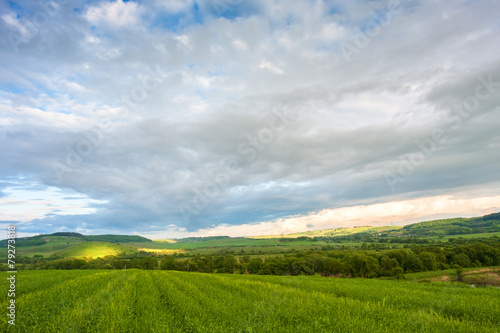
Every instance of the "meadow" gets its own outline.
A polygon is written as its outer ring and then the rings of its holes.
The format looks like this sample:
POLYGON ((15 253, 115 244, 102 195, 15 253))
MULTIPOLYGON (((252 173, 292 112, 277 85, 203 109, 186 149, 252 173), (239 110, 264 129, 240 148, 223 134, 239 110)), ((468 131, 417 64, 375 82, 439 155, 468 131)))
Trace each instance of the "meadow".
MULTIPOLYGON (((500 288, 473 288, 468 285, 452 283, 419 283, 408 281, 369 279, 341 279, 316 276, 271 276, 195 273, 171 271, 123 270, 20 271, 17 275, 16 298, 16 327, 9 326, 4 318, 0 323, 1 332, 212 332, 500 332, 500 288)), ((1 308, 6 309, 7 299, 3 298, 1 308)), ((2 288, 7 289, 6 279, 2 279, 2 288)))

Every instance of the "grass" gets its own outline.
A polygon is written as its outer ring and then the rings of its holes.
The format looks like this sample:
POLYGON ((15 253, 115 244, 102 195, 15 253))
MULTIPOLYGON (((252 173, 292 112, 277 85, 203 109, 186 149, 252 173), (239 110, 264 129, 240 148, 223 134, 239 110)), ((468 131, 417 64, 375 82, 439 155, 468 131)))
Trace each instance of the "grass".
MULTIPOLYGON (((115 243, 87 241, 83 241, 79 238, 73 237, 55 236, 47 238, 47 243, 39 246, 21 247, 20 246, 16 247, 16 256, 31 256, 38 254, 48 257, 52 255, 56 255, 62 257, 84 257, 89 255, 95 258, 103 257, 107 255, 116 255, 120 253, 131 254, 136 253, 137 249, 128 245, 124 245, 115 243)), ((7 246, 3 249, 0 249, 0 258, 7 258, 7 246)), ((139 243, 143 245, 149 243, 139 243)))
POLYGON ((64 257, 70 257, 74 258, 87 257, 97 258, 106 256, 111 255, 115 256, 122 253, 126 254, 130 254, 136 252, 136 249, 131 247, 113 243, 101 242, 86 242, 69 247, 56 253, 64 257))
MULTIPOLYGON (((67 249, 67 248, 85 242, 80 238, 75 237, 55 236, 51 236, 49 237, 43 238, 46 242, 45 244, 37 246, 22 247, 18 246, 16 248, 16 254, 24 256, 31 256, 37 254, 43 255, 47 257, 59 251, 67 249)), ((5 248, 0 248, 0 257, 2 258, 7 257, 7 246, 3 247, 5 248)))
MULTIPOLYGON (((445 283, 420 284, 409 281, 394 281, 367 279, 339 279, 304 276, 292 277, 207 274, 167 271, 118 270, 114 271, 22 271, 17 274, 16 327, 8 326, 4 317, 0 322, 0 331, 5 332, 224 332, 498 332, 500 325, 500 290, 496 288, 472 288, 468 286, 445 283)), ((8 301, 4 296, 1 305, 5 310, 8 301)), ((1 280, 3 290, 7 289, 6 279, 1 280)))
MULTIPOLYGON (((471 285, 484 286, 495 286, 500 287, 500 267, 496 266, 490 266, 488 267, 481 267, 465 268, 462 274, 461 282, 471 285)), ((458 281, 457 270, 455 269, 431 271, 405 274, 405 278, 418 282, 450 281, 458 281)))
POLYGON ((433 239, 443 239, 445 240, 451 238, 462 238, 466 239, 483 238, 487 238, 491 237, 496 236, 500 237, 500 232, 493 232, 489 233, 484 233, 470 234, 456 235, 436 236, 431 236, 426 238, 433 239))
POLYGON ((290 242, 281 242, 277 239, 261 239, 239 238, 225 238, 223 239, 215 239, 202 241, 182 242, 175 243, 155 241, 151 243, 129 243, 127 245, 136 247, 141 250, 148 252, 161 252, 161 250, 174 250, 178 253, 187 252, 187 251, 204 255, 213 253, 219 251, 233 251, 237 254, 241 254, 243 250, 246 255, 251 253, 258 254, 260 253, 273 254, 285 253, 292 249, 299 250, 305 250, 322 247, 328 243, 322 242, 312 242, 307 240, 303 240, 290 242))

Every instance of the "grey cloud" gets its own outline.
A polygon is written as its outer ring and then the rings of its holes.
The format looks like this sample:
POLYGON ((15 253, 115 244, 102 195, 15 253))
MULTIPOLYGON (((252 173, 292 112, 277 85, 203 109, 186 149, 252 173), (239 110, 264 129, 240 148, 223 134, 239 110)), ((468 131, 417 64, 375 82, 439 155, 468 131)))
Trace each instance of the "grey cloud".
POLYGON ((411 197, 499 180, 498 135, 494 124, 498 116, 499 92, 492 93, 456 131, 456 122, 447 121, 454 101, 461 101, 475 90, 479 77, 491 75, 500 81, 497 58, 493 51, 498 32, 494 11, 499 5, 488 0, 472 4, 466 9, 444 2, 435 5, 426 1, 403 7, 361 53, 348 63, 333 45, 352 38, 384 3, 336 3, 338 13, 330 15, 323 8, 303 12, 311 4, 299 2, 283 7, 261 2, 257 13, 235 20, 215 18, 185 27, 176 32, 158 29, 148 31, 146 21, 137 29, 95 28, 68 8, 33 39, 17 56, 5 48, 0 54, 11 66, 2 70, 23 93, 11 92, 7 81, 2 81, 5 116, 19 123, 0 123, 2 179, 25 173, 48 185, 71 189, 89 197, 107 201, 96 205, 97 213, 86 215, 53 215, 24 224, 25 231, 50 232, 51 226, 100 231, 160 231, 172 224, 193 231, 215 225, 250 223, 358 203, 381 202, 394 196, 411 197), (447 134, 434 153, 392 192, 385 179, 386 172, 396 172, 401 162, 420 150, 414 140, 427 140, 435 127, 447 134), (88 139, 84 133, 106 122, 112 124, 111 130, 102 133, 102 139, 76 168, 64 173, 61 183, 53 169, 54 161, 65 165, 69 149, 88 139), (194 198, 233 160, 241 166, 198 213, 185 220, 178 208, 191 205, 194 198), (255 157, 241 153, 240 145, 255 137, 273 121, 275 111, 291 113, 290 122, 260 151, 254 148, 255 157), (141 85, 141 75, 157 65, 165 75, 165 80, 131 108, 115 102, 141 85), (80 118, 57 120, 39 116, 37 123, 29 122, 36 116, 10 111, 30 107, 64 111, 80 118), (319 37, 320 29, 333 21, 344 33, 324 41, 319 37), (388 95, 383 109, 371 110, 360 102, 388 95), (79 84, 83 90, 66 88, 69 81, 79 84), (287 26, 283 20, 288 12, 295 19, 287 26), (346 103, 361 103, 346 111, 346 103), (306 56, 305 51, 317 52, 317 57, 306 56), (42 99, 41 92, 52 92, 42 99))

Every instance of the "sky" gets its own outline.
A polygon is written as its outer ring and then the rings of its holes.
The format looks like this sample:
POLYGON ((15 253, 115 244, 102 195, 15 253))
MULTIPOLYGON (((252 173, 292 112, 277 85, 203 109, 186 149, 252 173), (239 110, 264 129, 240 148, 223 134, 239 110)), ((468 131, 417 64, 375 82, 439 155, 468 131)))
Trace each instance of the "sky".
POLYGON ((153 238, 223 235, 235 236, 273 234, 362 225, 400 225, 436 218, 477 216, 500 211, 500 35, 500 2, 493 0, 462 1, 418 0, 401 1, 227 0, 86 1, 58 0, 47 2, 0 0, 0 229, 5 230, 14 223, 20 236, 66 231, 88 234, 135 234, 153 238))

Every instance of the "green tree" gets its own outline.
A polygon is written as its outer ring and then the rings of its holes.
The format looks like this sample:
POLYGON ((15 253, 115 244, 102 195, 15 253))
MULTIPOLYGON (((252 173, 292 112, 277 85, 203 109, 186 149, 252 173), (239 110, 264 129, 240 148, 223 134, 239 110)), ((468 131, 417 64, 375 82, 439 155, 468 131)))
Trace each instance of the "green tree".
POLYGON ((424 266, 422 260, 416 255, 412 252, 410 253, 409 253, 407 257, 403 260, 402 267, 406 272, 419 272, 424 270, 424 266))
POLYGON ((452 263, 458 265, 462 267, 469 267, 471 266, 471 262, 470 258, 466 254, 462 253, 459 254, 452 257, 452 263))
POLYGON ((225 255, 223 258, 221 267, 219 271, 219 272, 224 273, 235 273, 236 268, 237 266, 237 262, 236 258, 232 255, 225 255))
POLYGON ((157 269, 158 265, 158 261, 156 258, 149 256, 142 258, 141 263, 141 268, 144 269, 150 270, 155 269, 157 269))
POLYGON ((160 267, 161 270, 176 270, 177 268, 177 264, 175 260, 172 256, 167 256, 161 260, 160 267))
POLYGON ((354 277, 375 277, 378 275, 379 267, 378 261, 373 257, 366 255, 367 254, 353 253, 349 259, 349 263, 348 263, 351 275, 354 277))
POLYGON ((248 273, 253 274, 259 274, 262 269, 263 263, 261 259, 255 258, 254 259, 250 259, 252 260, 248 263, 248 273))
POLYGON ((390 276, 393 276, 397 278, 398 279, 403 279, 404 277, 404 272, 403 268, 399 267, 394 267, 390 272, 390 276))
POLYGON ((85 264, 86 266, 86 261, 82 259, 73 259, 71 263, 69 268, 72 269, 81 269, 85 264))
POLYGON ((130 268, 141 268, 141 260, 137 258, 135 258, 130 261, 130 268))
POLYGON ((421 251, 418 255, 424 266, 425 270, 429 271, 434 270, 438 268, 438 262, 435 255, 432 253, 425 251, 421 251))
POLYGON ((392 275, 391 270, 397 267, 400 267, 399 262, 394 258, 390 258, 386 255, 383 255, 380 260, 380 264, 383 275, 392 275))
POLYGON ((127 260, 119 259, 114 259, 111 264, 114 269, 125 269, 123 268, 127 267, 128 262, 127 260))

